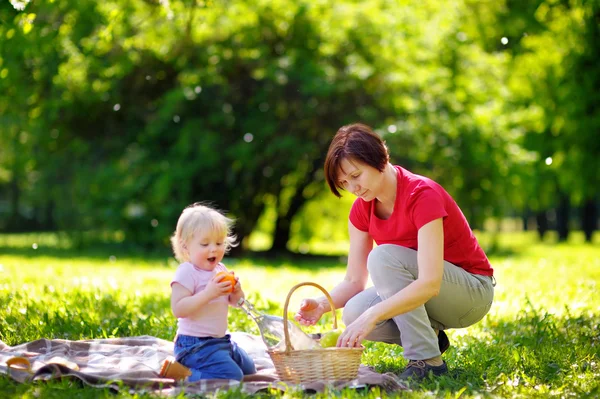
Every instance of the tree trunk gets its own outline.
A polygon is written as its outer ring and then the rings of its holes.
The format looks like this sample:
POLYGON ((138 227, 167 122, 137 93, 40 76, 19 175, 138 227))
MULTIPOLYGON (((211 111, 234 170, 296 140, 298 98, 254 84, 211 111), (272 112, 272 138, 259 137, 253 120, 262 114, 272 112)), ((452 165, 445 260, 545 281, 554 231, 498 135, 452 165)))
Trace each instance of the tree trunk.
POLYGON ((45 205, 44 209, 44 213, 45 227, 46 230, 56 230, 57 228, 57 224, 55 223, 54 212, 54 202, 53 200, 49 200, 45 205))
POLYGON ((243 242, 252 232, 255 228, 259 218, 265 207, 264 202, 259 205, 251 206, 247 207, 247 211, 243 219, 241 218, 236 220, 235 228, 235 232, 237 239, 238 246, 231 248, 230 253, 231 256, 241 256, 247 248, 245 246, 243 242))
POLYGON ((548 228, 548 219, 546 211, 541 211, 536 213, 536 221, 539 238, 542 242, 544 239, 545 233, 547 232, 548 228))
POLYGON ((9 192, 10 212, 7 227, 9 231, 14 231, 18 228, 19 224, 19 211, 20 193, 20 189, 18 185, 18 180, 17 173, 13 171, 13 177, 10 182, 9 187, 9 192))
POLYGON ((308 199, 304 195, 304 190, 317 179, 317 173, 325 159, 319 157, 312 162, 310 170, 306 173, 304 178, 298 185, 286 213, 282 215, 278 213, 274 231, 273 242, 270 252, 284 252, 288 251, 287 244, 290 238, 291 234, 290 230, 292 221, 294 217, 301 209, 308 199))
POLYGON ((581 219, 581 223, 582 229, 585 235, 586 242, 592 243, 593 232, 597 229, 597 207, 596 203, 594 199, 589 199, 584 202, 582 210, 581 219))
POLYGON ((270 252, 282 252, 287 251, 287 244, 289 240, 291 235, 290 230, 291 221, 286 218, 278 217, 276 222, 273 239, 273 243, 271 249, 270 247, 270 252))
POLYGON ((530 213, 529 209, 524 209, 521 219, 522 221, 522 228, 524 232, 528 231, 528 225, 530 213))
POLYGON ((567 241, 569 233, 569 223, 570 203, 568 195, 564 194, 560 194, 560 201, 556 211, 557 221, 557 225, 558 239, 562 242, 567 241))
MULTIPOLYGON (((287 244, 290 238, 291 234, 290 230, 292 221, 294 217, 300 210, 307 200, 303 193, 306 187, 311 183, 312 179, 307 177, 297 188, 295 193, 290 203, 290 205, 285 215, 278 215, 275 225, 272 248, 271 246, 270 252, 284 252, 288 251, 287 244)), ((312 177, 312 172, 307 175, 312 177)))
POLYGON ((13 145, 14 155, 13 153, 12 174, 8 187, 9 191, 9 201, 10 211, 6 227, 8 231, 19 231, 22 227, 22 219, 19 213, 21 193, 19 183, 21 176, 19 164, 19 135, 15 134, 13 145))

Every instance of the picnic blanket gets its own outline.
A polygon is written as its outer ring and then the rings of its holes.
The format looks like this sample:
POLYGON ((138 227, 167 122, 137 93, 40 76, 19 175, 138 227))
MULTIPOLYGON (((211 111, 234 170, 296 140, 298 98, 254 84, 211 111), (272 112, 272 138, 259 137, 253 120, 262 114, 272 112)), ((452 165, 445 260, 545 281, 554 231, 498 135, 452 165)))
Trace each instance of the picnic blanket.
POLYGON ((59 339, 41 339, 10 347, 0 340, 0 373, 22 383, 62 378, 76 378, 86 385, 101 388, 109 388, 116 391, 127 389, 131 392, 145 392, 170 396, 175 396, 182 392, 198 394, 221 390, 238 389, 245 393, 254 394, 262 391, 299 389, 309 392, 321 392, 328 386, 335 389, 352 388, 361 389, 377 386, 388 392, 407 389, 395 375, 377 373, 368 367, 361 365, 359 369, 358 378, 352 381, 341 381, 328 384, 321 382, 298 385, 288 385, 279 380, 272 362, 260 337, 245 333, 234 332, 231 339, 245 349, 255 362, 258 371, 255 375, 246 376, 242 382, 231 380, 204 380, 193 383, 184 383, 162 378, 158 374, 163 361, 168 357, 173 356, 173 342, 150 336, 72 341, 59 339), (32 366, 30 371, 7 366, 7 360, 17 357, 26 357, 32 366))

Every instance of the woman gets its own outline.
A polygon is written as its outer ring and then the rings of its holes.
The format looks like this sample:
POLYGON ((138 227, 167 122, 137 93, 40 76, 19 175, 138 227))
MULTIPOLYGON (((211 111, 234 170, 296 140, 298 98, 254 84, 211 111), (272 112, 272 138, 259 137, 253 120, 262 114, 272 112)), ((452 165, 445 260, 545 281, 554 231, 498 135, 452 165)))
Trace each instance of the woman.
MULTIPOLYGON (((331 142, 325 163, 325 175, 332 193, 341 198, 340 189, 347 190, 357 196, 349 215, 349 227, 350 247, 345 278, 330 293, 337 309, 344 307, 343 320, 347 327, 336 343, 341 347, 359 346, 364 339, 402 345, 408 364, 400 378, 420 380, 429 374, 442 375, 449 370, 440 355, 450 346, 444 329, 468 327, 485 317, 492 304, 494 291, 493 270, 484 252, 479 245, 462 212, 448 193, 434 181, 389 163, 389 155, 384 141, 367 126, 359 124, 341 127, 331 142), (374 286, 366 289, 369 274, 374 286), (373 240, 378 245, 373 249, 373 240)), ((330 309, 326 298, 304 299, 295 317, 302 325, 313 325, 330 309)))

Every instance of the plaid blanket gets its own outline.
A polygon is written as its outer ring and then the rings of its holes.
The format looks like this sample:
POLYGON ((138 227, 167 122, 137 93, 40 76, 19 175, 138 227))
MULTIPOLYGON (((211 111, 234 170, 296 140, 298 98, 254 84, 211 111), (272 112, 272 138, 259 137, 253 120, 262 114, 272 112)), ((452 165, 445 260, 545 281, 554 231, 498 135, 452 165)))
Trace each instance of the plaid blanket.
POLYGON ((168 357, 173 355, 173 342, 150 336, 73 341, 57 339, 41 339, 11 347, 0 341, 0 372, 21 383, 62 378, 77 378, 87 385, 100 388, 110 388, 116 391, 127 389, 131 392, 146 392, 171 396, 184 392, 192 394, 212 392, 219 390, 238 389, 242 392, 252 394, 263 391, 301 389, 307 392, 321 392, 328 386, 336 389, 378 386, 389 392, 406 389, 395 375, 378 373, 361 364, 357 380, 328 384, 322 382, 291 386, 279 381, 272 362, 260 337, 240 332, 231 333, 234 341, 248 352, 255 362, 258 370, 257 374, 246 376, 241 383, 234 380, 204 380, 194 383, 184 383, 162 378, 158 374, 163 361, 168 357), (26 357, 32 366, 30 371, 13 367, 8 367, 6 361, 16 357, 26 357))

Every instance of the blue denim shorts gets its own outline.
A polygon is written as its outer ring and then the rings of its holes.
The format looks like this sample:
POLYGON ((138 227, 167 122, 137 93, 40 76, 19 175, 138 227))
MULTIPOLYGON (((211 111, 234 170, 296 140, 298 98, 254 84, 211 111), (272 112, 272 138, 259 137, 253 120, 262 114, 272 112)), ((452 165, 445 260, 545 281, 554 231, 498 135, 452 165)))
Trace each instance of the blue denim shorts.
POLYGON ((192 374, 187 381, 192 382, 203 379, 229 379, 241 381, 244 375, 256 373, 256 369, 253 361, 246 352, 235 343, 231 341, 229 333, 222 338, 208 337, 196 337, 184 335, 177 335, 175 342, 174 353, 177 361, 192 370, 192 374))

